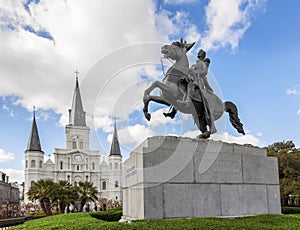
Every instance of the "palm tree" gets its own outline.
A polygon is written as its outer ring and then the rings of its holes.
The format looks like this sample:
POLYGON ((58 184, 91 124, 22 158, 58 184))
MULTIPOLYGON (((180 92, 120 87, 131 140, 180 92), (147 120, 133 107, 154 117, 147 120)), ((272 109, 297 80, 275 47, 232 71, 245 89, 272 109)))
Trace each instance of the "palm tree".
POLYGON ((68 204, 73 203, 78 199, 78 196, 77 191, 68 181, 64 180, 61 180, 56 183, 57 184, 57 188, 55 192, 53 202, 57 203, 59 207, 59 210, 60 214, 63 214, 65 209, 68 204))
POLYGON ((98 192, 97 188, 95 186, 94 187, 92 182, 84 181, 86 182, 79 182, 78 193, 80 204, 80 210, 78 211, 82 212, 83 208, 84 205, 88 202, 93 201, 93 202, 97 200, 98 198, 97 196, 98 192))
POLYGON ((38 181, 32 186, 31 187, 27 193, 29 200, 38 200, 40 204, 43 211, 45 212, 46 216, 48 216, 52 215, 51 208, 51 202, 53 198, 54 193, 57 185, 50 179, 46 179, 44 180, 42 179, 38 181))

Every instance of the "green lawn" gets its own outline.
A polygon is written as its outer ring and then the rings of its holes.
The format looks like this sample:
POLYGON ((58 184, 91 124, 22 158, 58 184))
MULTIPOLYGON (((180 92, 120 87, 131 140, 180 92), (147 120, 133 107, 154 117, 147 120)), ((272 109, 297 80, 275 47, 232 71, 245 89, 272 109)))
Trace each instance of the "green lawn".
POLYGON ((73 213, 69 214, 57 215, 29 221, 12 229, 48 230, 61 229, 67 230, 80 229, 86 230, 103 229, 164 229, 168 230, 173 229, 182 229, 186 230, 191 229, 210 229, 240 229, 270 229, 274 230, 279 229, 286 229, 290 230, 295 229, 300 229, 300 215, 292 214, 294 215, 262 215, 247 217, 227 219, 223 218, 203 218, 181 219, 157 220, 153 220, 149 221, 147 220, 133 221, 129 223, 107 222, 91 217, 90 213, 73 213))

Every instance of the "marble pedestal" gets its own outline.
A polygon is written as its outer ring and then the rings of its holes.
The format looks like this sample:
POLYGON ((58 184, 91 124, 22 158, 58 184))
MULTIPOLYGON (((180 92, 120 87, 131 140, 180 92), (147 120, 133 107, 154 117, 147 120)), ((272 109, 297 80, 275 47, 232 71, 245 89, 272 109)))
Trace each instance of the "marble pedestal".
POLYGON ((135 149, 124 163, 123 171, 123 220, 138 219, 157 219, 214 216, 240 216, 260 214, 270 214, 281 213, 277 158, 267 157, 266 150, 249 145, 230 144, 218 141, 195 139, 169 136, 165 137, 151 137, 146 140, 135 149))

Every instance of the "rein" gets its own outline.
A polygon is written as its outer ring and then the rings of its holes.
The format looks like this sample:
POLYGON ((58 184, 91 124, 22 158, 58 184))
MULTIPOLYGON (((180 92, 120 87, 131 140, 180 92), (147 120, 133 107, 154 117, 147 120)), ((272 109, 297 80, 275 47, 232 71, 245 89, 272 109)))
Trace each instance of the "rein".
POLYGON ((165 77, 164 76, 164 80, 166 76, 165 74, 163 62, 163 59, 166 59, 173 64, 175 63, 169 58, 163 57, 161 57, 160 60, 163 74, 165 77))

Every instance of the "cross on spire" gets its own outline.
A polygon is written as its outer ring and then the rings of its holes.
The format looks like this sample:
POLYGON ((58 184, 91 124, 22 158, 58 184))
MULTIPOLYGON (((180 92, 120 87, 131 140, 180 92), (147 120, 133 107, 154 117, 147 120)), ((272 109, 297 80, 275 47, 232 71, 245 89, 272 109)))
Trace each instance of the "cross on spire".
POLYGON ((79 74, 78 70, 75 70, 76 80, 77 82, 78 80, 78 74, 79 74))
POLYGON ((33 106, 33 117, 35 117, 36 107, 37 106, 33 106))
POLYGON ((36 151, 43 152, 41 148, 37 126, 35 116, 36 107, 34 105, 33 108, 33 119, 31 131, 29 138, 27 147, 26 151, 36 151))

